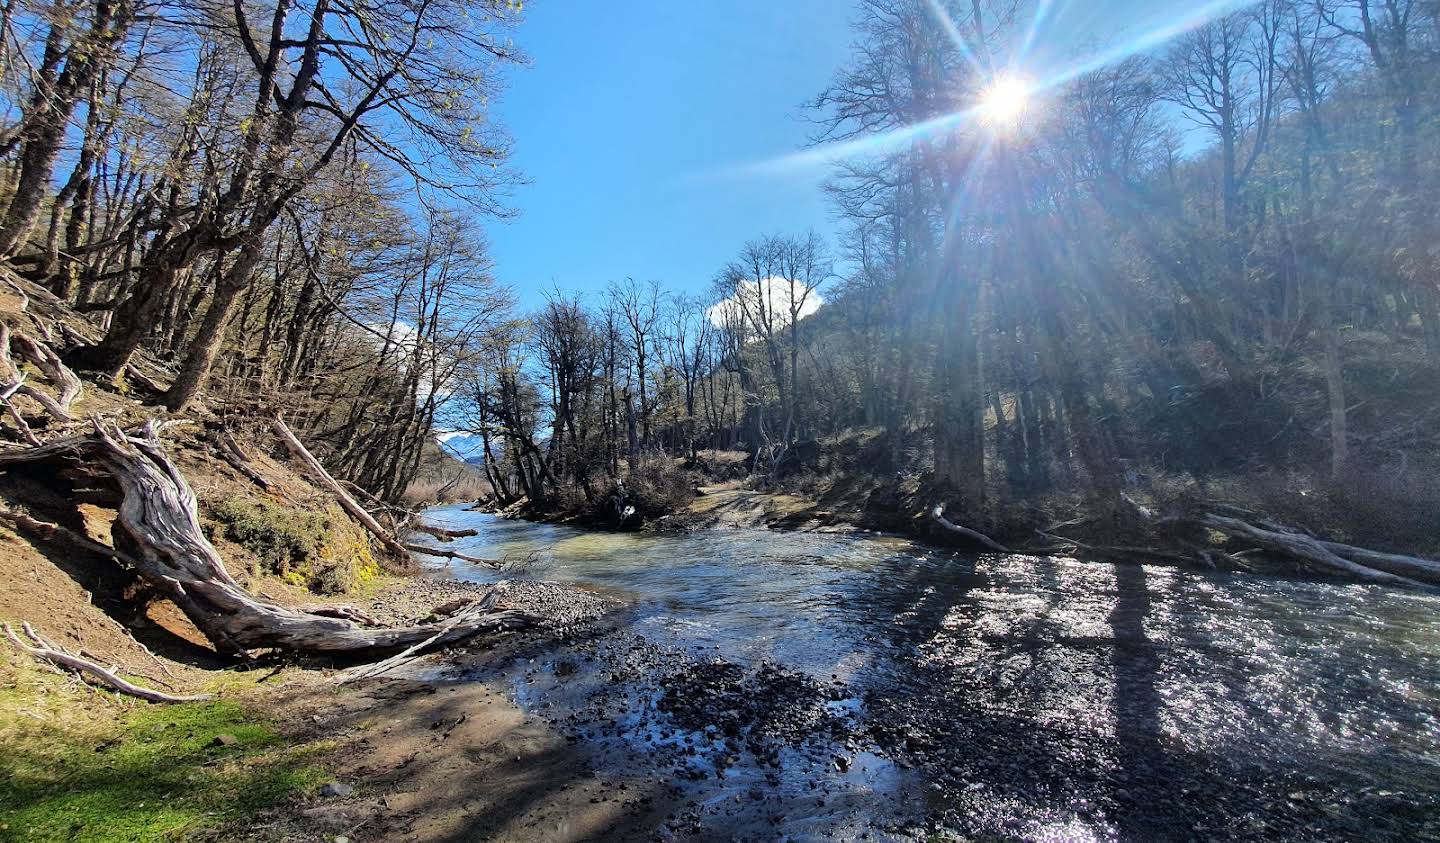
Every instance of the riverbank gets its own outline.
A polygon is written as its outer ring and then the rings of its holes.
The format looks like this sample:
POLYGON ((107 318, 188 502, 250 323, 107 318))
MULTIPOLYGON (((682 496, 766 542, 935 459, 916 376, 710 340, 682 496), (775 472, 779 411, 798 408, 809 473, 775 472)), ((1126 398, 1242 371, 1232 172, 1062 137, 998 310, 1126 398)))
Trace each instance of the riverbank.
MULTIPOLYGON (((1411 840, 1440 832, 1439 701, 1423 689, 1437 665, 1434 598, 1392 589, 1293 581, 1142 566, 1099 566, 1065 560, 935 552, 899 539, 740 527, 687 533, 597 533, 483 516, 452 507, 433 512, 436 523, 478 530, 461 548, 500 557, 536 548, 531 575, 630 593, 626 605, 574 634, 541 639, 515 638, 467 656, 451 675, 498 689, 564 741, 563 763, 576 769, 527 794, 524 810, 467 797, 484 811, 520 812, 540 839, 836 839, 1411 840), (590 818, 609 816, 604 827, 564 825, 579 787, 590 818)), ((496 575, 456 564, 450 572, 486 582, 496 575)))
MULTIPOLYGON (((176 693, 210 695, 205 701, 159 707, 91 688, 72 677, 45 670, 9 648, 0 653, 0 750, 8 774, 0 789, 0 837, 41 841, 126 841, 186 838, 211 839, 392 839, 443 840, 473 821, 475 804, 459 792, 481 774, 491 794, 506 790, 523 802, 542 762, 566 745, 543 722, 526 716, 501 686, 453 679, 467 658, 463 649, 426 656, 375 679, 343 684, 341 667, 265 659, 244 668, 204 666, 147 653, 138 681, 176 693)), ((506 605, 546 619, 523 636, 537 647, 553 636, 568 636, 618 606, 615 600, 551 583, 512 581, 502 585, 506 605)), ((379 621, 398 624, 419 621, 441 606, 482 596, 490 587, 422 576, 391 579, 363 599, 346 601, 379 621)), ((476 649, 497 645, 502 640, 492 637, 475 641, 476 649)), ((92 634, 89 647, 103 649, 103 638, 92 634)), ((529 839, 518 829, 505 839, 529 839)))
POLYGON ((1202 477, 1133 471, 1125 489, 1102 501, 1080 484, 1014 499, 998 489, 978 511, 952 507, 954 490, 934 485, 925 474, 876 471, 884 462, 884 442, 872 431, 853 431, 796 449, 799 456, 768 476, 744 475, 744 454, 710 451, 690 460, 653 458, 647 465, 646 508, 632 511, 610 504, 628 497, 630 484, 621 485, 603 503, 518 500, 503 506, 484 502, 476 507, 505 517, 607 530, 681 531, 757 526, 780 530, 880 533, 904 536, 932 547, 1064 557, 1099 563, 1155 564, 1316 579, 1382 583, 1425 590, 1440 590, 1440 545, 1433 533, 1416 527, 1430 521, 1440 500, 1440 489, 1429 476, 1407 475, 1340 484, 1300 472, 1266 469, 1202 477), (685 492, 657 496, 649 492, 657 475, 671 478, 664 486, 685 492))

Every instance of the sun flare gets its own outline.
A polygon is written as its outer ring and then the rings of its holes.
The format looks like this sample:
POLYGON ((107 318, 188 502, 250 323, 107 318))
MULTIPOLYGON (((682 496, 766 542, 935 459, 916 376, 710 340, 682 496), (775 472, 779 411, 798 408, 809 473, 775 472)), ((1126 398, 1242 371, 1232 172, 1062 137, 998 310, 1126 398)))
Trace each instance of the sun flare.
POLYGON ((1014 127, 1024 115, 1030 102, 1032 91, 1030 83, 1020 77, 1008 74, 997 77, 981 92, 978 108, 979 113, 983 121, 991 126, 1014 127))

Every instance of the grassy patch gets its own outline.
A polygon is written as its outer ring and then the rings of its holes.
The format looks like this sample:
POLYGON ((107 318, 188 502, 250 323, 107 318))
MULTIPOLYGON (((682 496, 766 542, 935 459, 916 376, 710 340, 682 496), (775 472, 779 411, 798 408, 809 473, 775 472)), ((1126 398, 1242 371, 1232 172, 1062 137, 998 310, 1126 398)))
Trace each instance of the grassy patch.
POLYGON ((89 690, 64 686, 61 681, 22 665, 16 683, 0 692, 0 817, 0 840, 35 841, 147 841, 179 839, 201 830, 222 827, 313 788, 324 774, 312 761, 316 747, 291 747, 266 723, 229 700, 165 706, 123 703, 89 690))
POLYGON ((381 572, 371 553, 368 541, 358 529, 333 508, 320 511, 302 510, 258 498, 236 497, 207 503, 209 513, 216 523, 217 532, 255 557, 262 573, 275 575, 292 585, 306 588, 317 594, 341 594, 361 589, 381 572))

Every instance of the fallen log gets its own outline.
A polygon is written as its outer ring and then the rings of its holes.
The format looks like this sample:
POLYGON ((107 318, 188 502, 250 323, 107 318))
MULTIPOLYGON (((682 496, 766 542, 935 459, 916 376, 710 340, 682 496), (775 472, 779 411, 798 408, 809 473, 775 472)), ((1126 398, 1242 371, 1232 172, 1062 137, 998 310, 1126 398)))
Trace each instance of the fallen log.
POLYGON ((1361 564, 1393 574, 1418 580, 1431 584, 1440 585, 1440 562, 1412 556, 1382 552, 1335 542, 1319 540, 1319 544, 1326 549, 1361 564))
POLYGON ((405 549, 411 552, 436 557, 454 559, 499 569, 503 567, 503 563, 497 560, 471 556, 453 551, 438 549, 415 544, 406 544, 405 549))
POLYGON ((21 332, 15 330, 9 338, 9 346, 42 372, 58 390, 57 406, 67 415, 71 406, 83 393, 82 383, 78 376, 63 363, 58 355, 52 348, 33 339, 21 332))
POLYGON ((1002 553, 1010 553, 1015 552, 987 536, 972 529, 951 522, 944 515, 946 506, 943 502, 934 506, 930 513, 931 519, 945 529, 994 551, 1002 553))
POLYGON ((391 657, 370 665, 363 665, 347 672, 340 680, 340 684, 377 676, 416 658, 428 649, 452 627, 465 621, 468 616, 481 615, 492 610, 498 601, 500 593, 498 589, 492 588, 482 597, 466 608, 436 626, 437 631, 434 637, 419 643, 391 657))
POLYGON ((214 437, 219 455, 233 468, 255 484, 266 491, 274 491, 274 484, 257 470, 252 465, 250 457, 228 431, 222 430, 214 437))
POLYGON ((178 696, 136 685, 119 676, 111 669, 105 668, 93 661, 74 655, 47 641, 34 631, 29 622, 22 622, 22 629, 34 644, 28 644, 16 634, 9 624, 3 624, 3 632, 18 649, 36 659, 67 668, 92 677, 104 685, 119 692, 152 702, 163 703, 177 703, 210 700, 210 695, 178 696))
POLYGON ((426 534, 445 542, 460 538, 473 537, 478 535, 478 530, 470 529, 454 530, 440 527, 417 520, 409 525, 409 529, 426 534))
POLYGON ((341 506, 398 559, 408 559, 407 548, 376 521, 335 479, 303 444, 278 416, 270 421, 274 430, 294 456, 302 462, 316 480, 336 497, 341 506))
MULTIPOLYGON (((1208 512, 1198 520, 1199 524, 1232 536, 1241 537, 1268 550, 1286 555, 1334 574, 1352 577, 1362 581, 1424 588, 1433 585, 1413 577, 1393 573, 1343 557, 1325 543, 1308 535, 1286 530, 1269 529, 1235 518, 1208 512)), ((1334 547, 1347 547, 1330 543, 1334 547)), ((1361 549, 1348 548, 1352 551, 1361 549)))
POLYGON ((61 539, 80 549, 108 558, 113 558, 133 567, 136 563, 124 553, 58 524, 38 520, 24 513, 0 508, 0 522, 16 528, 21 528, 48 540, 61 539))
POLYGON ((121 497, 115 528, 140 577, 167 595, 220 651, 242 654, 252 649, 271 648, 297 653, 331 655, 357 655, 402 650, 423 642, 428 646, 445 646, 484 632, 494 632, 531 626, 537 618, 514 610, 472 615, 441 630, 434 623, 395 628, 364 628, 349 620, 299 611, 256 598, 234 580, 201 529, 195 495, 177 468, 163 453, 157 434, 159 426, 153 419, 135 434, 95 422, 93 432, 18 451, 0 451, 0 467, 60 458, 93 462, 120 487, 121 497))

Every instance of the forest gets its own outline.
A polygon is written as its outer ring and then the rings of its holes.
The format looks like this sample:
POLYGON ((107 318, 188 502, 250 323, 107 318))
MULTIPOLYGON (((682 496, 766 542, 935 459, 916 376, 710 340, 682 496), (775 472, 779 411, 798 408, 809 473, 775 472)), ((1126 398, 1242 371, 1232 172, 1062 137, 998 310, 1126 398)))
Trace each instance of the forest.
POLYGON ((1375 513, 1433 507, 1440 307, 1434 243, 1440 13, 1428 2, 1292 0, 1245 5, 1190 29, 1149 54, 1115 56, 1044 85, 1007 66, 1002 49, 1030 11, 1021 4, 973 4, 943 17, 921 0, 872 0, 857 7, 853 58, 806 106, 817 152, 839 148, 828 190, 843 231, 837 243, 812 232, 759 233, 716 270, 706 295, 679 295, 637 270, 594 301, 555 288, 538 312, 522 312, 484 253, 483 220, 504 218, 516 175, 505 164, 509 140, 485 108, 507 66, 525 61, 509 35, 521 12, 513 3, 424 2, 361 8, 283 3, 272 9, 111 1, 7 8, 4 19, 9 191, 0 238, 9 265, 94 321, 94 335, 63 338, 66 364, 122 382, 138 354, 168 371, 157 401, 177 413, 204 395, 238 417, 284 411, 337 475, 385 501, 398 502, 444 436, 467 432, 493 498, 568 509, 613 505, 616 483, 633 474, 648 515, 675 508, 686 491, 672 464, 706 450, 743 450, 750 474, 777 482, 796 444, 873 430, 871 473, 918 478, 959 522, 999 529, 1048 496, 1080 496, 1101 521, 1124 518, 1131 487, 1174 497, 1237 476, 1282 498, 1311 493, 1375 513))
MULTIPOLYGON (((562 277, 539 289, 489 244, 537 195, 516 159, 535 134, 511 136, 501 106, 535 44, 587 109, 627 105, 592 87, 611 69, 671 85, 645 138, 683 147, 687 108, 731 107, 746 70, 819 56, 782 42, 783 15, 809 16, 817 45, 840 7, 623 3, 598 22, 591 7, 535 11, 516 0, 11 0, 0 7, 0 623, 0 827, 36 840, 632 840, 636 839, 1413 840, 1440 834, 1435 635, 1440 537, 1440 0, 1232 0, 1165 4, 1165 26, 1137 35, 1115 20, 1097 44, 1063 22, 1112 15, 1109 4, 1059 0, 852 0, 842 61, 794 102, 805 144, 689 183, 719 203, 725 178, 781 189, 799 170, 823 167, 828 228, 784 204, 784 226, 751 225, 733 243, 680 243, 712 264, 702 277, 659 277, 660 237, 632 231, 619 277, 562 277), (705 67, 673 27, 719 32, 738 15, 755 31, 747 66, 705 67)), ((574 108, 596 124, 561 143, 560 158, 631 168, 617 135, 662 185, 661 155, 568 101, 534 108, 574 108)), ((563 229, 529 248, 583 253, 580 226, 602 224, 575 184, 563 229)))
POLYGON ((781 486, 792 447, 869 431, 866 473, 920 479, 930 503, 948 501, 954 521, 1011 531, 1078 513, 1104 522, 1132 520, 1132 494, 1162 502, 1242 494, 1232 501, 1339 527, 1399 550, 1433 548, 1423 529, 1440 503, 1434 472, 1440 321, 1434 229, 1437 165, 1437 8, 1420 2, 1270 2, 1247 5, 1189 31, 1150 55, 1127 56, 1024 95, 1035 82, 1011 77, 1000 50, 1029 9, 978 4, 954 10, 952 31, 927 3, 876 0, 859 4, 853 60, 807 105, 818 150, 843 149, 828 189, 844 230, 837 244, 807 233, 757 235, 716 271, 708 297, 674 297, 656 282, 617 281, 598 302, 554 292, 543 310, 516 321, 465 375, 447 425, 483 438, 483 465, 499 497, 606 504, 614 479, 634 473, 656 514, 688 490, 663 476, 670 460, 706 449, 740 449, 760 482, 781 486), (1024 101, 990 103, 1009 83, 1024 101))

